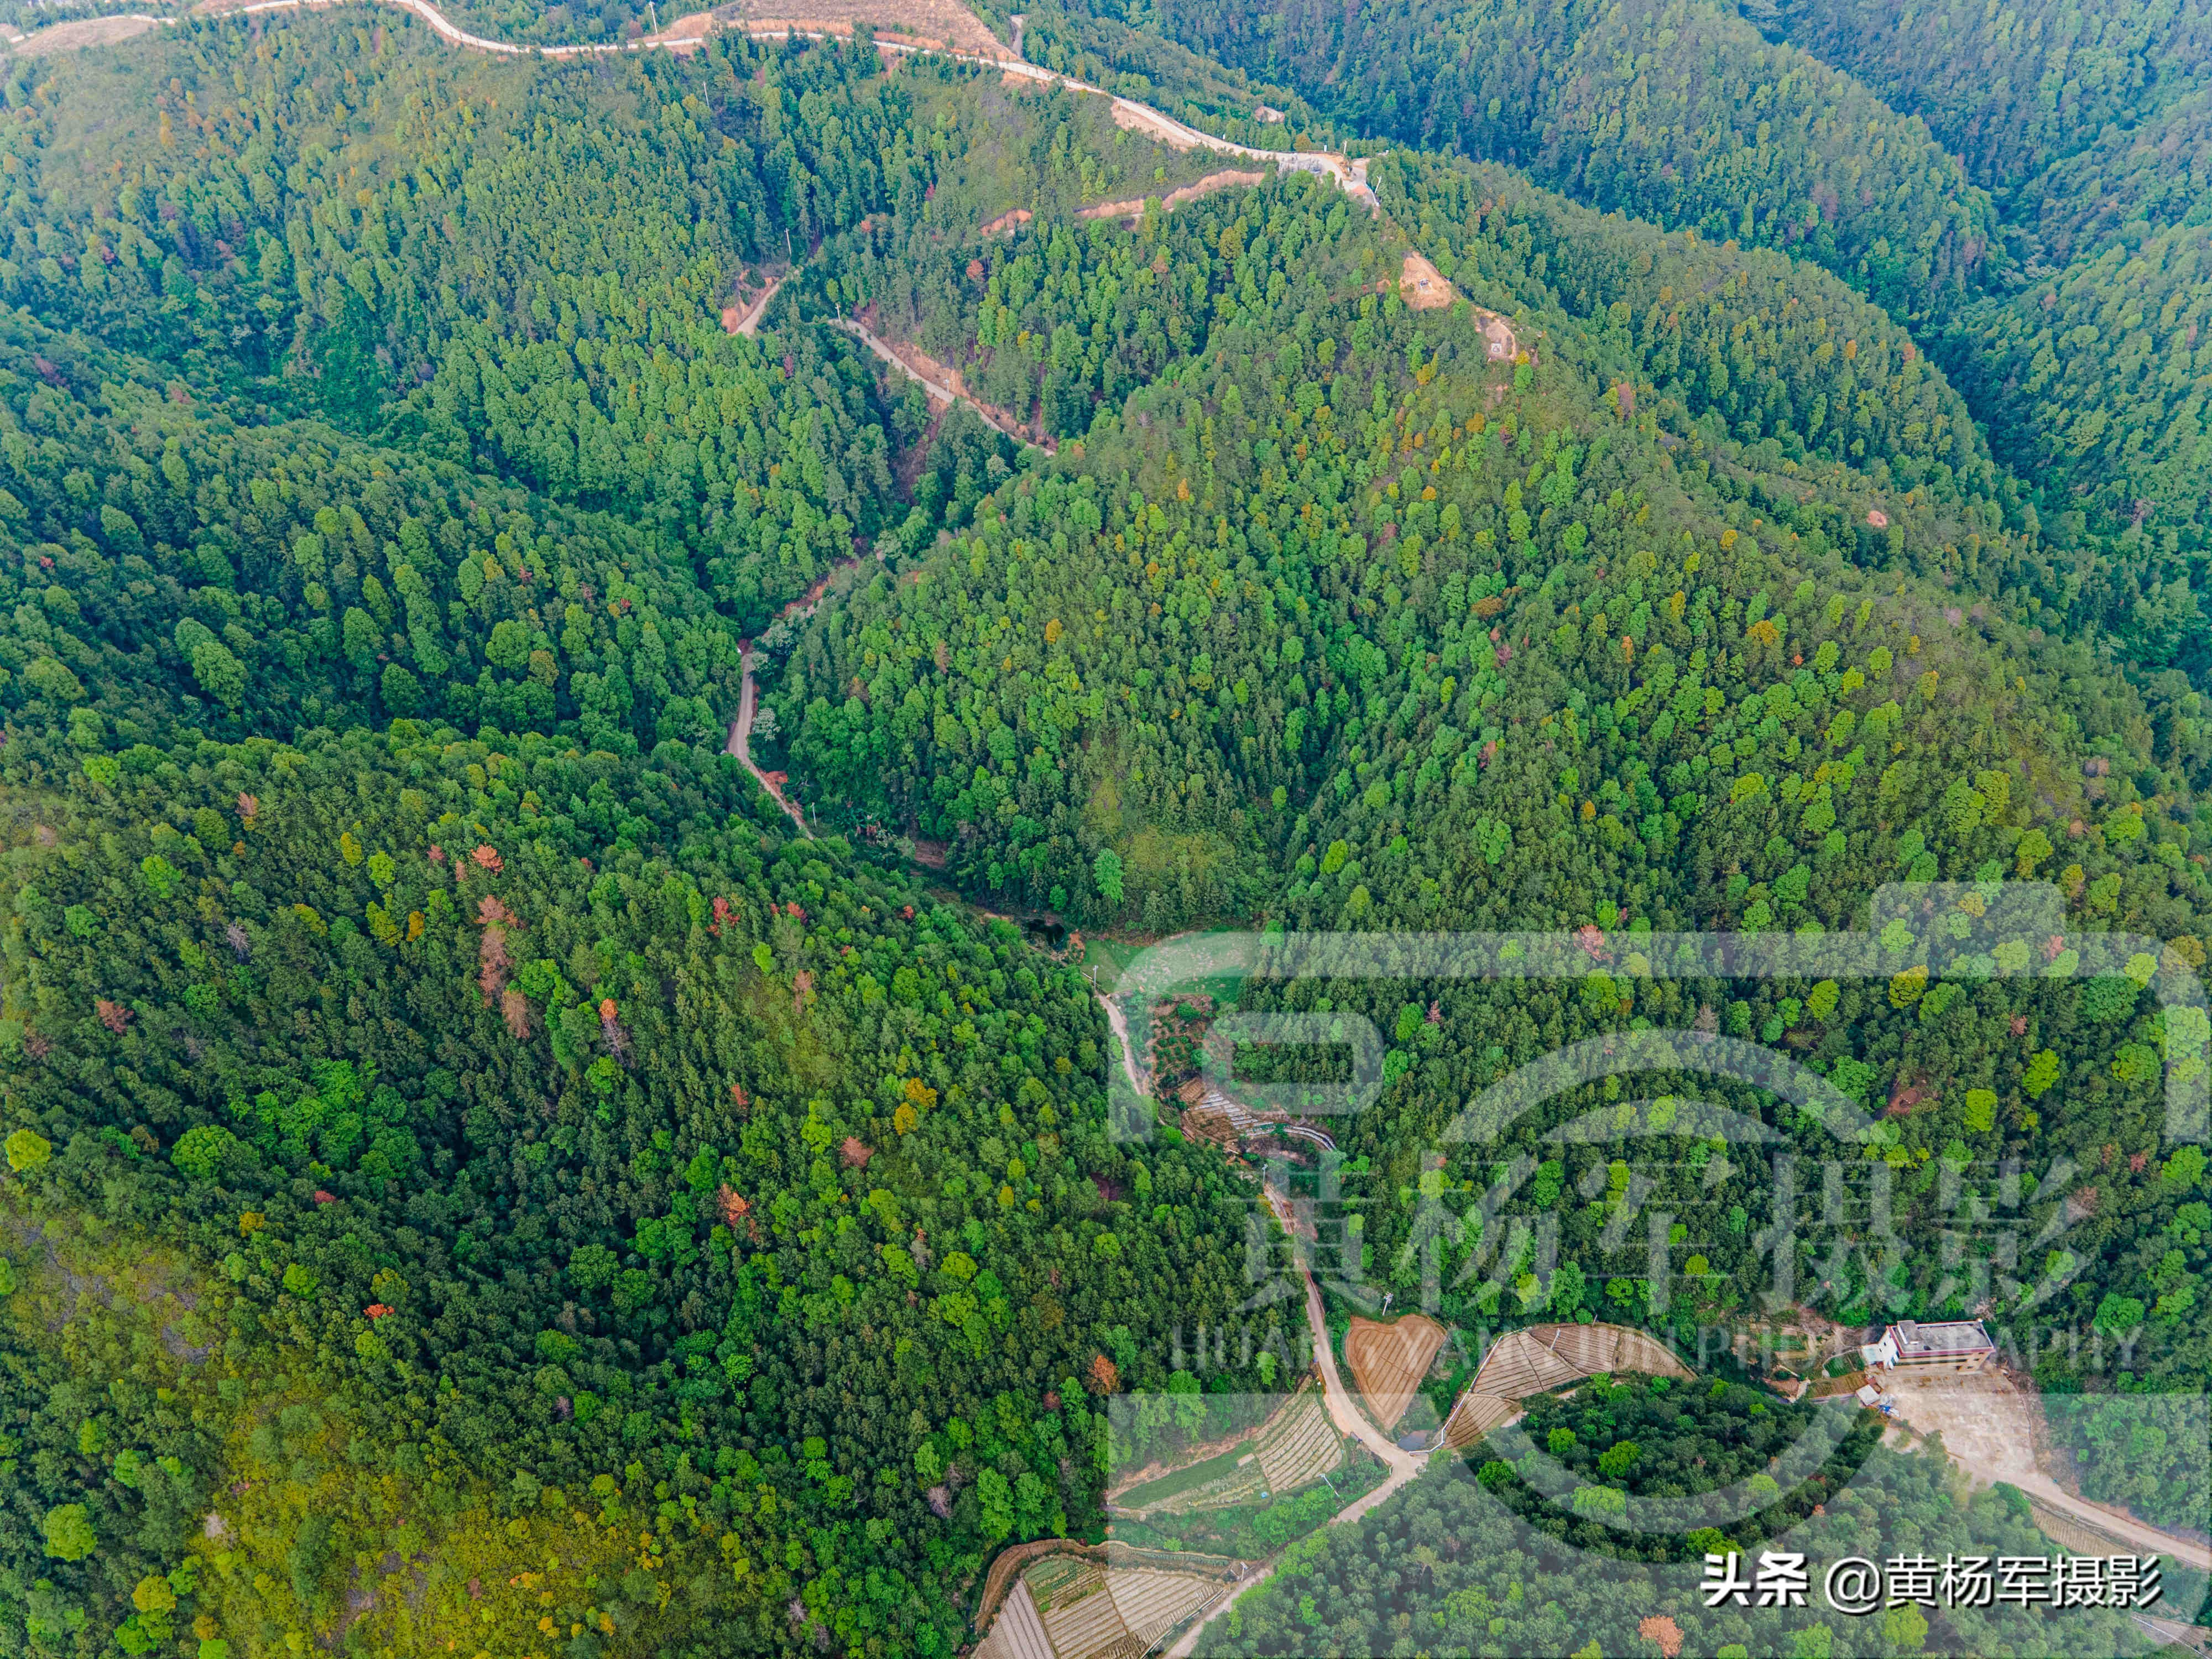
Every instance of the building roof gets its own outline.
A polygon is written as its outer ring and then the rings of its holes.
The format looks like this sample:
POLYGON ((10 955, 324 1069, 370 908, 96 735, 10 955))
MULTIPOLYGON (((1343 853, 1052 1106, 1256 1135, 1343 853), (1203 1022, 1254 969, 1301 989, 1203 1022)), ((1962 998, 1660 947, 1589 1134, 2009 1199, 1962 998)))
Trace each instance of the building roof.
POLYGON ((1901 1359, 1942 1354, 1968 1354, 1990 1351, 1995 1346, 1979 1321, 1923 1323, 1900 1320, 1884 1334, 1887 1338, 1893 1338, 1901 1359))

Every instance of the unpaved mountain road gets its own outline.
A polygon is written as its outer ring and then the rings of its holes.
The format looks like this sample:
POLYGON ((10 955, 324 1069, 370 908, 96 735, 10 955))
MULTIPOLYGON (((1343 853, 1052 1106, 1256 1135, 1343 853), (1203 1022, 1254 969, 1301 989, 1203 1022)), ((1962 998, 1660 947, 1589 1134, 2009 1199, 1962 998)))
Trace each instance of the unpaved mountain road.
POLYGON ((721 316, 725 328, 732 335, 750 338, 755 337, 763 315, 787 278, 787 273, 777 276, 769 283, 764 291, 747 306, 742 307, 733 305, 726 308, 721 316))
MULTIPOLYGON (((1430 1455, 1403 1450, 1367 1418, 1345 1385, 1330 1345, 1323 1304, 1303 1250, 1297 1261, 1304 1290, 1306 1313, 1322 1376, 1325 1404, 1334 1424, 1382 1462, 1389 1472, 1383 1482, 1358 1498, 1329 1519, 1331 1527, 1354 1522, 1374 1510, 1421 1474, 1430 1455)), ((1253 1574, 1192 1626, 1168 1652, 1169 1659, 1183 1659, 1194 1653, 1203 1630, 1273 1574, 1272 1564, 1253 1574)), ((1267 1201, 1294 1242, 1293 1215, 1288 1196, 1271 1187, 1264 1187, 1267 1201)))
MULTIPOLYGON (((1294 1212, 1287 1194, 1263 1185, 1267 1203, 1293 1243, 1304 1288, 1306 1316, 1322 1380, 1324 1401, 1331 1419, 1340 1432, 1356 1439, 1390 1471, 1380 1485, 1353 1500, 1329 1520, 1330 1526, 1356 1522, 1379 1506, 1419 1474, 1428 1462, 1428 1454, 1403 1450, 1365 1416, 1344 1383, 1331 1346, 1323 1303, 1294 1224, 1294 1212)), ((1205 1613, 1167 1652, 1167 1659, 1185 1659, 1193 1653, 1204 1629, 1233 1607, 1246 1593, 1271 1577, 1272 1565, 1257 1571, 1205 1613)), ((1146 1082, 1137 1064, 1127 1018, 1116 997, 1097 994, 1115 1040, 1122 1070, 1140 1100, 1147 1095, 1146 1082)))
MULTIPOLYGON (((908 56, 930 51, 957 60, 987 64, 1009 76, 1110 100, 1116 124, 1181 150, 1199 148, 1274 164, 1281 170, 1320 173, 1375 213, 1380 207, 1366 181, 1366 161, 1330 152, 1267 150, 1235 143, 1188 125, 1152 106, 1025 61, 1000 47, 990 52, 921 46, 879 36, 874 43, 880 51, 908 56)), ((848 36, 851 29, 805 27, 806 21, 719 19, 708 11, 682 18, 667 31, 628 41, 566 45, 518 45, 475 34, 453 25, 431 0, 372 0, 411 13, 424 21, 441 38, 466 49, 512 56, 537 55, 554 59, 647 50, 696 51, 718 30, 743 33, 762 39, 799 38, 824 40, 848 36)), ((258 0, 241 7, 214 0, 198 9, 204 15, 240 15, 344 3, 346 0, 258 0)))
POLYGON ((784 794, 779 786, 753 761, 750 750, 750 738, 754 720, 756 694, 752 653, 749 650, 744 656, 739 710, 730 728, 726 753, 734 756, 793 821, 803 836, 813 839, 801 809, 784 794))
POLYGON ((1000 416, 957 387, 933 378, 907 362, 890 344, 855 320, 838 318, 832 325, 861 340, 880 359, 922 386, 930 397, 948 405, 956 402, 964 404, 990 427, 1019 444, 1034 449, 1040 447, 1000 416))

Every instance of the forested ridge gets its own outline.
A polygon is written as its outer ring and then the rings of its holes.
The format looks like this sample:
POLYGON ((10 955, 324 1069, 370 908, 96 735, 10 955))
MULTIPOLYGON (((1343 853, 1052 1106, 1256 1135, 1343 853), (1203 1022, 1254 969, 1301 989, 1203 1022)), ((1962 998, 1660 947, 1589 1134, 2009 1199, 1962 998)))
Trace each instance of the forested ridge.
POLYGON ((773 81, 723 56, 717 74, 663 58, 594 94, 604 75, 456 60, 422 28, 377 22, 307 46, 292 32, 204 27, 192 32, 174 91, 133 88, 125 133, 101 131, 98 162, 68 140, 85 106, 16 94, 25 112, 9 134, 17 186, 8 296, 58 330, 76 329, 226 387, 250 382, 282 412, 320 415, 357 432, 380 424, 414 454, 511 477, 566 503, 629 507, 739 621, 755 625, 882 524, 890 509, 892 410, 834 336, 807 336, 781 373, 760 343, 726 335, 713 314, 743 270, 881 205, 910 171, 884 126, 903 122, 903 100, 838 50, 795 57, 773 81))
MULTIPOLYGON (((9 1388, 9 1640, 40 1650, 263 1650, 365 1614, 384 1641, 434 1644, 459 1620, 518 1652, 545 1626, 584 1651, 812 1647, 818 1634, 884 1651, 951 1651, 967 1585, 996 1542, 1089 1524, 1106 1393, 1165 1381, 1169 1323, 1230 1303, 1243 1206, 1196 1152, 1129 1157, 1103 1136, 1102 1030, 1079 981, 831 841, 799 840, 721 750, 744 633, 888 526, 926 538, 940 521, 889 477, 927 419, 825 327, 727 335, 714 307, 796 248, 885 201, 864 98, 933 176, 963 192, 957 70, 921 124, 864 46, 556 70, 449 59, 413 28, 357 17, 186 31, 92 157, 71 141, 88 104, 19 75, 6 399, 9 770, 15 842, 6 1039, 21 1334, 9 1388), (708 97, 763 109, 836 177, 798 162, 793 140, 708 136, 708 97), (113 1291, 161 1261, 185 1323, 156 1323, 113 1291), (67 1364, 33 1305, 68 1313, 67 1364)), ((952 513, 1007 453, 950 432, 917 453, 952 513)), ((984 191, 1032 176, 1006 131, 984 191)), ((1067 188, 1116 185, 1111 137, 1067 188)), ((125 84, 109 58, 61 69, 125 84)))
POLYGON ((1164 20, 1172 33, 1232 63, 1283 77, 1359 135, 1510 162, 1540 182, 1599 206, 1752 245, 1778 246, 1846 274, 1898 317, 1942 315, 1974 291, 1986 261, 2003 255, 1992 204, 1916 118, 1899 115, 1866 88, 1792 46, 1770 45, 1732 14, 1677 0, 1628 6, 1563 6, 1544 11, 1408 1, 1354 9, 1168 8, 1164 20))
POLYGON ((1580 202, 1821 264, 1889 312, 1945 367, 2051 539, 2084 568, 2125 571, 2149 595, 2142 628, 2118 631, 2148 673, 2183 663, 2203 683, 2197 607, 2212 445, 2204 428, 2203 230, 2191 182, 2203 169, 2202 15, 2191 7, 2121 6, 2103 18, 2059 7, 1988 8, 1979 14, 1878 6, 1559 8, 1541 15, 1413 3, 1358 8, 1164 9, 1157 27, 1252 72, 1280 76, 1350 132, 1508 162, 1580 202))
MULTIPOLYGON (((1112 1404, 1197 1433, 1296 1364, 1303 1299, 1255 1293, 1286 1252, 1249 1176, 1160 1115, 1108 1131, 1113 1038, 1085 974, 988 910, 1142 940, 1194 927, 1570 933, 1595 965, 1574 981, 1252 980, 1246 1007, 1367 1018, 1382 1036, 1382 1093, 1296 1182, 1340 1246, 1328 1312, 1419 1300, 1465 1338, 1532 1320, 1615 1319, 1675 1339, 1762 1317, 1767 1283, 1845 1325, 1980 1314, 2038 1385, 2087 1492, 2186 1528, 2212 1504, 2180 1400, 2212 1367, 2206 1159, 2166 1133, 2166 1068, 2202 1068, 2212 1029, 2175 1000, 2212 939, 2203 620, 2198 90, 2167 71, 2193 13, 2114 21, 2054 114, 2019 88, 2058 72, 2036 27, 2002 36, 2021 68, 1905 112, 1877 54, 1824 63, 1815 8, 1747 18, 1681 3, 1628 10, 1047 9, 1029 17, 1030 56, 1249 143, 1357 144, 1380 212, 1316 176, 1152 143, 1096 99, 854 41, 750 43, 559 64, 459 55, 388 10, 199 21, 100 53, 12 63, 0 85, 0 821, 6 824, 0 1648, 231 1659, 325 1644, 497 1653, 953 1652, 1000 1546, 1100 1532, 1112 1404), (1765 1047, 1820 1081, 1815 1106, 1663 1066, 1581 1084, 1481 1145, 1448 1134, 1467 1100, 1544 1054, 1657 1027, 1765 1047), (1877 890, 1938 882, 1945 913, 1875 921, 1880 975, 1730 981, 1652 971, 1653 933, 1856 933, 1877 890), (1693 1087, 1882 1217, 1871 1239, 1795 1233, 1765 1158, 1688 1130, 1693 1087), (843 325, 858 320, 1049 442, 1020 446, 890 370, 843 325), (1948 958, 2017 880, 2051 884, 2051 939, 1948 958), (806 803, 802 828, 725 750, 751 644, 762 702, 751 751, 806 803), (2083 946, 2104 929, 2152 940, 2116 971, 2083 946)), ((1592 1384, 1528 1419, 1595 1496, 1562 1512, 1497 1445, 1291 1552, 1208 1650, 1632 1646, 1656 1607, 1723 1648, 1749 1629, 1699 1615, 1680 1539, 1632 1540, 1633 1597, 1565 1565, 1613 1502, 1747 1479, 1812 1418, 1748 1382, 1592 1384)), ((1809 1527, 1827 1554, 2033 1542, 2008 1497, 1953 1504, 1934 1458, 1881 1450, 1861 1425, 1814 1482, 1779 1490, 1739 1545, 1809 1527)), ((1884 1648, 1990 1651, 2002 1625, 1886 1621, 1884 1648)), ((518 40, 623 32, 621 15, 502 13, 518 40)))
MULTIPOLYGON (((1102 850, 1126 860, 1127 831, 1147 823, 1192 858, 1210 830, 1257 838, 1327 811, 1385 765, 1369 743, 1396 744, 1431 707, 1444 733, 1405 798, 1524 754, 1492 712, 1530 672, 1510 668, 1515 648, 1573 623, 1553 643, 1613 696, 1736 641, 1751 690, 1787 681, 1786 701, 1863 698, 1835 738, 1844 750, 1864 713, 1892 698, 1863 665, 1845 690, 1845 641, 1886 641, 1881 677, 1916 678, 1911 578, 2015 594, 2046 576, 1989 493, 1996 479, 1957 404, 1880 314, 1836 294, 1835 327, 1793 292, 1758 334, 1752 259, 1659 240, 1607 264, 1590 222, 1481 198, 1459 176, 1377 179, 1464 282, 1499 275, 1536 295, 1535 264, 1570 272, 1595 333, 1561 341, 1557 369, 1492 366, 1474 329, 1411 312, 1340 276, 1395 268, 1382 240, 1313 185, 1293 180, 1257 221, 1242 202, 1200 203, 1134 233, 1163 300, 1140 340, 1173 343, 1180 272, 1214 288, 1212 349, 1086 436, 1085 478, 1010 483, 1003 529, 988 514, 915 583, 882 580, 811 630, 787 668, 780 703, 796 762, 993 863, 1028 901, 1083 911, 1102 850), (1620 598, 1560 593, 1583 567, 1609 573, 1620 598), (1624 625, 1583 651, 1582 621, 1611 610, 1624 625), (1651 311, 1586 297, 1598 282, 1654 301, 1651 311), (1842 583, 1827 595, 1786 574, 1797 560, 1842 583), (1894 505, 1898 519, 1877 532, 1865 522, 1872 501, 1894 505), (1737 384, 1761 402, 1731 423, 1737 384)), ((1115 284, 1078 264, 1078 231, 1032 254, 1012 244, 980 282, 994 338, 1024 315, 991 295, 1012 284, 1115 284)), ((1103 912, 1168 927, 1215 909, 1127 878, 1103 912)), ((1728 703, 1700 694, 1651 732, 1718 732, 1728 703)), ((2197 724, 2179 709, 2159 726, 2168 762, 2197 765, 2197 724)), ((2074 697, 2048 735, 2060 745, 2100 739, 2072 723, 2119 714, 2074 697)), ((2087 664, 2016 635, 2024 671, 2078 674, 2087 664)), ((2053 805, 2079 796, 2079 760, 2047 765, 2053 805)), ((1958 706, 1964 744, 1985 705, 1926 696, 1928 708, 1958 706)), ((1792 733, 1753 734, 1733 721, 1789 768, 1792 733)), ((1928 648, 1966 626, 1924 611, 1928 648)), ((1530 706, 1555 707, 1563 687, 1529 685, 1530 706)), ((1064 332, 1047 305, 1028 338, 1064 332)), ((2021 719, 2039 721, 2050 700, 2020 697, 2021 719)), ((1088 231, 1111 251, 1127 234, 1088 231)))
POLYGON ((2115 131, 2154 124, 2200 84, 2212 44, 2212 15, 2196 3, 2124 5, 2097 11, 2034 4, 1978 9, 1954 6, 1915 9, 1820 1, 1781 8, 1789 35, 1826 60, 1856 75, 1901 108, 1919 115, 1992 191, 2006 194, 2115 131))
MULTIPOLYGON (((1906 341, 1860 301, 1797 287, 1755 331, 1759 256, 1657 238, 1597 253, 1602 222, 1478 188, 1504 180, 1395 167, 1376 172, 1378 193, 1480 295, 1493 270, 1534 298, 1535 258, 1573 280, 1574 309, 1550 300, 1544 366, 1493 364, 1474 327, 1332 282, 1334 268, 1391 269, 1382 236, 1298 180, 1271 201, 1199 204, 1133 233, 1161 249, 1151 269, 1218 273, 1210 351, 1089 430, 1083 478, 1013 479, 912 582, 882 576, 799 637, 779 695, 794 769, 849 811, 948 842, 949 870, 1004 898, 1157 933, 1248 908, 1302 928, 1593 927, 1624 939, 1612 988, 1288 985, 1261 1005, 1363 1012, 1388 1037, 1385 1105, 1340 1138, 1366 1175, 1362 1252, 1376 1289, 1414 1294, 1433 1266, 1457 1317, 1649 1312, 1640 1241, 1620 1237, 1619 1215, 1650 1202, 1681 1218, 1674 1320, 1728 1310, 1727 1284, 1761 1273, 1767 1173, 1757 1164, 1636 1176, 1615 1156, 1558 1154, 1532 1124, 1504 1146, 1421 1163, 1457 1107, 1518 1063, 1628 1024, 1697 1024, 1785 1045, 1869 1107, 1908 1097, 1872 1133, 1867 1157, 1893 1172, 1902 1249, 1825 1263, 1817 1304, 1849 1323, 1904 1306, 1963 1313, 2002 1270, 1947 1258, 1941 1218, 1970 1199, 1960 1179, 2021 1155, 2056 1182, 2021 1211, 2045 1229, 2095 1170, 2097 1220, 2071 1226, 2063 1260, 2016 1265, 2017 1339, 2069 1317, 2116 1332, 2161 1309, 2136 1352, 2136 1376, 2179 1387, 2205 1363, 2188 1239, 2202 1164, 2160 1150, 2159 1073, 2134 1059, 2179 1037, 2123 978, 2097 987, 1635 982, 1638 932, 1850 929, 1884 881, 2051 879, 2080 918, 2112 917, 2200 950, 2206 884, 2166 802, 2185 798, 2202 741, 2185 702, 2153 714, 2089 658, 2002 615, 2033 607, 2033 539, 2009 534, 1970 426, 1906 341), (1519 1153, 1545 1173, 1490 1195, 1547 1210, 1570 1185, 1589 1201, 1561 1218, 1557 1271, 1504 1253, 1468 1207, 1519 1153), (1600 279, 1669 306, 1679 276, 1688 321, 1589 298, 1600 279), (1730 421, 1726 349, 1768 412, 1730 421), (1449 1222, 1414 1197, 1440 1176, 1449 1222), (1808 417, 1833 392, 1838 428, 1808 417)), ((2109 1459, 2097 1474, 2179 1518, 2203 1501, 2172 1464, 2142 1486, 2109 1459)), ((2096 1381, 2055 1351, 2040 1365, 2053 1389, 2096 1381)))
POLYGON ((1048 0, 1045 5, 1024 5, 1024 55, 1030 61, 1162 109, 1200 129, 1257 148, 1279 149, 1304 147, 1338 148, 1341 134, 1286 85, 1258 80, 1151 30, 1079 9, 1069 10, 1048 0), (1263 106, 1274 112, 1273 120, 1259 113, 1263 106))
POLYGON ((1171 1153, 1157 1165, 1164 1194, 1197 1205, 1191 1228, 1114 1229, 1103 1182, 1149 1180, 1103 1137, 1087 999, 1069 975, 1036 973, 1012 934, 981 938, 823 847, 773 839, 744 808, 729 763, 665 744, 648 769, 527 738, 502 752, 403 722, 389 735, 140 750, 82 810, 143 827, 100 837, 54 812, 58 843, 18 892, 14 948, 30 971, 15 1073, 52 1135, 17 1140, 14 1160, 32 1193, 211 1262, 199 1312, 228 1331, 216 1378, 171 1366, 193 1414, 176 1422, 128 1382, 76 1437, 100 1474, 41 1450, 10 1501, 19 1527, 73 1496, 107 1547, 69 1589, 96 1608, 176 1558, 173 1519, 114 1468, 223 1509, 232 1547, 214 1553, 194 1606, 252 1644, 264 1620, 318 1620, 362 1547, 423 1562, 431 1595, 466 1601, 466 1581, 557 1550, 574 1570, 545 1579, 564 1618, 666 1650, 724 1620, 770 1640, 793 1595, 825 1629, 927 1650, 957 1629, 944 1587, 977 1541, 1060 1525, 1089 1501, 1096 1355, 1119 1352, 1134 1373, 1155 1345, 1119 1275, 1172 1276, 1188 1291, 1224 1271, 1221 1180, 1171 1153), (290 1468, 231 1506, 210 1490, 221 1471, 290 1468), (290 1570, 274 1605, 250 1581, 263 1561, 290 1570))

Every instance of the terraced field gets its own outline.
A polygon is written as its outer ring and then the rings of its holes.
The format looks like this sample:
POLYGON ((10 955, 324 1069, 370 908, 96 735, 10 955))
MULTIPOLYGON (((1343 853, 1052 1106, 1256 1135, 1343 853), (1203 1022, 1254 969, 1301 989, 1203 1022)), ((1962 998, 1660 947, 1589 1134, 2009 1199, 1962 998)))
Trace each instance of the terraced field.
POLYGON ((1026 1583, 1016 1583, 990 1632, 975 1650, 975 1659, 1054 1659, 1053 1648, 1026 1583))
POLYGON ((1317 1481, 1340 1466, 1344 1458, 1343 1440, 1328 1417, 1320 1390, 1306 1386, 1278 1409, 1256 1438, 1212 1458, 1170 1473, 1123 1493, 1109 1505, 1113 1515, 1132 1520, 1188 1515, 1238 1507, 1289 1494, 1317 1481))
POLYGON ((1499 1395, 1471 1392, 1462 1395, 1445 1424, 1446 1440, 1454 1449, 1463 1449, 1478 1443, 1489 1431, 1510 1421, 1520 1413, 1516 1401, 1499 1395))
POLYGON ((1477 1443, 1486 1432, 1517 1415, 1520 1400, 1601 1373, 1634 1372, 1690 1380, 1695 1374, 1665 1346, 1639 1330, 1603 1323, 1539 1325, 1505 1334, 1490 1347, 1468 1390, 1458 1399, 1445 1425, 1446 1439, 1461 1449, 1477 1443))
POLYGON ((1589 1373, 1558 1352, 1532 1329, 1511 1332, 1498 1339, 1484 1358, 1471 1387, 1474 1392, 1516 1400, 1572 1382, 1589 1373))
MULTIPOLYGON (((1147 1649, 1189 1617, 1224 1594, 1227 1586, 1217 1580, 1194 1575, 1145 1569, 1110 1569, 1108 1581, 1115 1605, 1127 1632, 1147 1649)), ((1062 1649, 1062 1659, 1075 1657, 1062 1649)))
POLYGON ((1164 1637, 1227 1591, 1242 1572, 1241 1564, 1214 1557, 1189 1557, 1187 1571, 1175 1557, 1152 1552, 1134 1552, 1103 1568, 1095 1559, 1064 1555, 1044 1556, 1025 1570, 989 1632, 975 1649, 976 1659, 1141 1659, 1164 1637))
POLYGON ((1075 1556, 1045 1557, 1030 1565, 1023 1578, 1042 1616, 1069 1609, 1105 1587, 1105 1569, 1092 1560, 1075 1556))
POLYGON ((1060 1557, 1031 1569, 1029 1577, 1031 1590, 1038 1598, 1042 1624, 1058 1659, 1122 1659, 1133 1636, 1109 1590, 1109 1574, 1090 1563, 1071 1563, 1060 1557))
POLYGON ((1604 1323, 1580 1324, 1577 1323, 1531 1328, 1528 1334, 1546 1342, 1565 1360, 1587 1374, 1630 1372, 1690 1380, 1695 1374, 1667 1347, 1641 1330, 1604 1323))
POLYGON ((1218 1456, 1178 1469, 1125 1493, 1109 1506, 1112 1516, 1129 1519, 1188 1515, 1256 1502, 1266 1487, 1266 1478, 1255 1450, 1248 1443, 1218 1456))
POLYGON ((1344 1461, 1343 1440, 1328 1417, 1320 1390, 1303 1388, 1270 1423, 1260 1439, 1256 1455, 1269 1491, 1277 1496, 1291 1494, 1334 1471, 1344 1461))

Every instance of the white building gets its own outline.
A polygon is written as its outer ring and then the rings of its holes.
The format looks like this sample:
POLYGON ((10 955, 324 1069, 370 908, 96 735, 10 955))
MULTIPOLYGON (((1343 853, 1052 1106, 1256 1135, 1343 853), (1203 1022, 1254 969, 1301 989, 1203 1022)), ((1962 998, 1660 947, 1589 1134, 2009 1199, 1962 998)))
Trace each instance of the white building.
POLYGON ((1982 1370, 1995 1356, 1996 1347, 1979 1321, 1923 1323, 1903 1320, 1887 1328, 1879 1342, 1861 1346, 1862 1359, 1868 1370, 1901 1370, 1919 1373, 1970 1373, 1982 1370))

